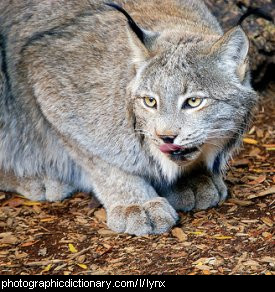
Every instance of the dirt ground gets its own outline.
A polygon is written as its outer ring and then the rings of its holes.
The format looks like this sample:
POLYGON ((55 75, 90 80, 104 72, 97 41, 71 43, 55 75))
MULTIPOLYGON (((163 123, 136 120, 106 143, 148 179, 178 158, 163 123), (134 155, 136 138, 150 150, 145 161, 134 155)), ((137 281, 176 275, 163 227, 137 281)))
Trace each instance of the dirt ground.
POLYGON ((181 214, 181 223, 170 232, 159 236, 136 237, 123 234, 116 234, 109 230, 105 224, 106 215, 103 209, 96 208, 95 203, 88 194, 79 194, 61 203, 44 203, 30 202, 15 194, 0 193, 0 274, 63 274, 67 275, 122 274, 192 274, 258 274, 275 275, 274 227, 275 189, 275 127, 275 97, 272 89, 264 95, 254 120, 254 124, 245 138, 240 154, 232 161, 227 177, 227 182, 230 189, 230 197, 221 207, 196 213, 181 214))

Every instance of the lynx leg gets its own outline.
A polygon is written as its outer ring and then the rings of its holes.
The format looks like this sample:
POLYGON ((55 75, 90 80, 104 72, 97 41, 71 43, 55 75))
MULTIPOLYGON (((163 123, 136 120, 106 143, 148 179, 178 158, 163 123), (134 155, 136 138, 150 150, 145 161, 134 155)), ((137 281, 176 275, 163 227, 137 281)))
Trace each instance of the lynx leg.
POLYGON ((153 187, 141 177, 132 175, 124 172, 108 164, 104 165, 104 162, 100 162, 92 174, 93 188, 97 197, 103 204, 107 212, 107 223, 110 228, 117 232, 127 233, 136 235, 155 234, 159 234, 167 231, 177 222, 178 216, 176 212, 165 198, 159 197, 153 187))

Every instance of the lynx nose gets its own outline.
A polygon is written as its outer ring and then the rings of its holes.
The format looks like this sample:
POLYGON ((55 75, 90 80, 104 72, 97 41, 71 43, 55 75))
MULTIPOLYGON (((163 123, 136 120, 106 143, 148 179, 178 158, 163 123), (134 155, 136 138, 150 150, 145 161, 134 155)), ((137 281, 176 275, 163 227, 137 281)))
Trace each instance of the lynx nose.
POLYGON ((160 136, 158 137, 162 139, 164 143, 169 144, 173 144, 175 139, 176 139, 177 135, 168 135, 170 136, 162 135, 157 135, 160 136))

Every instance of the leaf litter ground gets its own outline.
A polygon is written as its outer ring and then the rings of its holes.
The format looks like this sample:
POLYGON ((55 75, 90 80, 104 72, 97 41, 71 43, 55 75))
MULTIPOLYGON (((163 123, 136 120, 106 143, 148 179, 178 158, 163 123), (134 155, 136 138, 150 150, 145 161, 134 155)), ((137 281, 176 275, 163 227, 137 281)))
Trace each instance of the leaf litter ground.
POLYGON ((0 274, 56 274, 73 275, 86 274, 90 275, 101 274, 202 274, 206 275, 217 274, 258 274, 275 275, 274 227, 275 189, 275 131, 274 127, 275 107, 274 88, 265 94, 255 116, 254 123, 244 140, 243 148, 231 163, 226 179, 230 190, 230 198, 220 207, 195 213, 181 213, 180 223, 168 233, 158 236, 150 236, 138 237, 114 233, 107 228, 105 211, 87 194, 80 193, 60 203, 40 203, 28 201, 15 194, 0 192, 0 274))

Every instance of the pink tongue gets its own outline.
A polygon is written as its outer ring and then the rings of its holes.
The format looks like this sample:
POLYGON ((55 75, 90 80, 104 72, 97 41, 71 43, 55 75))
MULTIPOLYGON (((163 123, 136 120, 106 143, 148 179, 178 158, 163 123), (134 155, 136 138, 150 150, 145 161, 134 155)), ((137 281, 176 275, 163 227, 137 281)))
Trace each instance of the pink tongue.
POLYGON ((182 147, 177 145, 171 144, 164 144, 160 146, 160 151, 164 153, 170 153, 175 151, 183 149, 182 148, 182 147))

